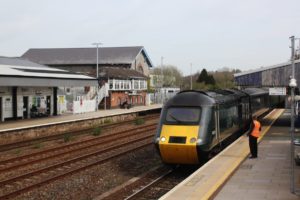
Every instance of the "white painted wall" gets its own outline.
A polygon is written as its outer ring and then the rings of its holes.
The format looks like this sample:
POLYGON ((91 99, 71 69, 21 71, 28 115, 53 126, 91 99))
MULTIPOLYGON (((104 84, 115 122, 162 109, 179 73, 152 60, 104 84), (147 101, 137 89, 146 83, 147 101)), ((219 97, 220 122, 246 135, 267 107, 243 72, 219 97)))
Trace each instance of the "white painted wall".
POLYGON ((73 101, 73 113, 75 114, 89 112, 94 112, 96 107, 96 100, 83 100, 79 101, 73 101))
POLYGON ((58 114, 61 114, 66 112, 71 113, 79 113, 95 111, 96 105, 96 104, 92 111, 88 105, 88 109, 85 104, 84 108, 81 106, 77 106, 80 105, 80 100, 87 102, 90 100, 96 101, 97 91, 97 87, 89 86, 88 91, 86 87, 60 87, 58 90, 58 114), (60 103, 60 99, 59 101, 60 96, 65 96, 65 103, 60 103))

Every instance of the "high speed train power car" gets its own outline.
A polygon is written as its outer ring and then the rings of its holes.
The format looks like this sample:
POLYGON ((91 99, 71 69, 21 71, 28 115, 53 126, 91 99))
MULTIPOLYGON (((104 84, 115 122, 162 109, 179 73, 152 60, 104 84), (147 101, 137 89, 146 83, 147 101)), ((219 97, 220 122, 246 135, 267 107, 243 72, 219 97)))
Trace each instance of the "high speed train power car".
POLYGON ((252 114, 260 114, 270 108, 271 102, 267 91, 259 88, 251 88, 243 90, 227 90, 201 91, 188 90, 180 92, 172 98, 166 102, 161 112, 160 120, 154 142, 161 157, 163 162, 171 164, 197 164, 206 159, 214 149, 219 147, 231 137, 239 132, 246 129, 249 125, 252 114))

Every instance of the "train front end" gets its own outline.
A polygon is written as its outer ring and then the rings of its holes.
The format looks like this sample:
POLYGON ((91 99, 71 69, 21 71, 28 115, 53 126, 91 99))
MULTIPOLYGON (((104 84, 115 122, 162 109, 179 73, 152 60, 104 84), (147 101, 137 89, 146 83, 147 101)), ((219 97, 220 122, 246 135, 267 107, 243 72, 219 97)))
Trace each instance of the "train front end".
POLYGON ((202 119, 205 114, 199 102, 197 104, 197 99, 192 98, 195 92, 187 92, 183 93, 180 93, 167 102, 162 110, 160 120, 159 126, 155 138, 155 144, 163 162, 171 164, 198 164, 202 158, 199 151, 204 144, 203 135, 205 131, 201 125, 202 119))
POLYGON ((165 163, 188 164, 193 164, 198 163, 197 146, 198 135, 200 127, 199 124, 201 109, 199 108, 193 108, 175 107, 167 109, 166 117, 161 127, 160 137, 156 141, 159 148, 160 154, 162 159, 165 163))

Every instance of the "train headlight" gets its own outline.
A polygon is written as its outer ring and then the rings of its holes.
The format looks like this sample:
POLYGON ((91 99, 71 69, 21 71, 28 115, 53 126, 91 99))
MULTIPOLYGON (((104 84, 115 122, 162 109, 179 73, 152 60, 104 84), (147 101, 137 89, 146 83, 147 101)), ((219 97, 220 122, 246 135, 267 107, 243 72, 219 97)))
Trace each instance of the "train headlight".
POLYGON ((198 140, 194 137, 190 139, 190 143, 194 143, 198 140))
POLYGON ((166 140, 167 139, 163 136, 162 138, 161 136, 161 142, 165 142, 166 140))

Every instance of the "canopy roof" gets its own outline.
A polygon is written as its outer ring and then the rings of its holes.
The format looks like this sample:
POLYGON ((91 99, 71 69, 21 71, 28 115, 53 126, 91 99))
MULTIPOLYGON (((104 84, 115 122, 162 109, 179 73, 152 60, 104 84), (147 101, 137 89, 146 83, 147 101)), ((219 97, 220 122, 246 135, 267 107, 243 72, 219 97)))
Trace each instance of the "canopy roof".
POLYGON ((84 75, 76 73, 72 73, 68 71, 60 69, 53 68, 37 64, 20 58, 16 58, 0 57, 0 86, 47 86, 51 87, 68 86, 97 86, 97 79, 84 75))

